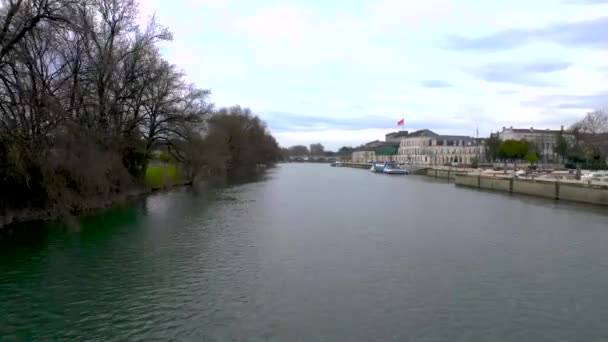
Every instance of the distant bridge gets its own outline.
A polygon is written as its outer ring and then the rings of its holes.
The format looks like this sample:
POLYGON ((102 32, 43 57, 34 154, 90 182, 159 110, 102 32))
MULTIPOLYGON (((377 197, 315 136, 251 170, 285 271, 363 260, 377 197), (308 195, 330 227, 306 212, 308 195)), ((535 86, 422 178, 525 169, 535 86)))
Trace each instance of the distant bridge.
POLYGON ((339 156, 290 156, 288 161, 297 162, 329 162, 337 160, 341 159, 340 158, 339 156))

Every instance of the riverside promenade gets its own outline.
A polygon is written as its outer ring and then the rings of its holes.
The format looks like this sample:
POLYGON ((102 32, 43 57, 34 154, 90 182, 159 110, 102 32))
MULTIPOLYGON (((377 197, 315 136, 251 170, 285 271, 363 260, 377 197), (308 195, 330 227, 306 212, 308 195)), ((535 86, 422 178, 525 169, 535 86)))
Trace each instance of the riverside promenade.
POLYGON ((608 205, 608 184, 595 184, 588 182, 573 180, 519 178, 498 175, 490 176, 479 174, 475 175, 469 174, 456 174, 453 182, 457 185, 492 190, 501 191, 511 193, 528 195, 553 199, 571 201, 604 205, 608 205))
MULTIPOLYGON (((512 174, 505 174, 501 172, 485 173, 478 169, 436 166, 431 168, 413 167, 416 171, 411 173, 418 175, 425 175, 429 177, 446 179, 458 186, 470 187, 489 190, 540 197, 558 200, 604 205, 608 206, 608 184, 586 182, 578 180, 552 178, 547 176, 539 177, 516 177, 512 174)), ((344 162, 343 166, 353 168, 370 169, 371 163, 354 163, 344 162)))

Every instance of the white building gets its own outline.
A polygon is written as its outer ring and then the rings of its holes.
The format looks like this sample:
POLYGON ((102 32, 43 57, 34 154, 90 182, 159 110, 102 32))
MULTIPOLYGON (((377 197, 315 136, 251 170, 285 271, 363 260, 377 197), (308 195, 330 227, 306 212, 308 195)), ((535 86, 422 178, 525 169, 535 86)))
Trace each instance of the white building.
POLYGON ((468 165, 472 164, 476 160, 479 162, 485 160, 485 153, 482 139, 478 139, 466 136, 446 135, 440 135, 428 129, 424 129, 409 134, 405 137, 401 138, 397 160, 400 162, 411 162, 416 164, 431 165, 443 165, 449 163, 458 163, 468 165))
POLYGON ((358 151, 352 153, 352 162, 355 163, 369 163, 367 162, 375 161, 376 156, 374 151, 358 151))
POLYGON ((556 152, 558 138, 561 132, 568 141, 572 141, 573 137, 570 133, 563 131, 563 125, 561 130, 553 130, 547 129, 543 130, 532 127, 528 129, 519 129, 511 127, 503 127, 501 132, 498 133, 499 139, 503 141, 508 140, 525 140, 534 144, 540 152, 541 156, 539 157, 539 161, 545 163, 553 163, 559 160, 558 156, 556 152))

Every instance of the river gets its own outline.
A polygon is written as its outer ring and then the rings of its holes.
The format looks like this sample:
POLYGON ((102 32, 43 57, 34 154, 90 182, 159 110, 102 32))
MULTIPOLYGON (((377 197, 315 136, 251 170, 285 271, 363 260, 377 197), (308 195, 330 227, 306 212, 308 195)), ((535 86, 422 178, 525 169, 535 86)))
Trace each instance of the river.
POLYGON ((286 164, 270 171, 263 180, 212 191, 197 192, 187 189, 153 194, 144 200, 99 215, 82 219, 79 229, 56 226, 33 227, 2 242, 0 253, 0 340, 131 341, 173 340, 214 341, 608 341, 608 209, 463 188, 419 176, 393 176, 373 174, 369 171, 312 164, 286 164))

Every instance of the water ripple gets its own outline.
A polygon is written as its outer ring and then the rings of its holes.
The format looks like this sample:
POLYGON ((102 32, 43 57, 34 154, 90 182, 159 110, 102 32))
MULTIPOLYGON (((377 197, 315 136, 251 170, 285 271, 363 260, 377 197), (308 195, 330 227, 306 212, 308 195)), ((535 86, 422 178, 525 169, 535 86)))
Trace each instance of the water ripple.
POLYGON ((0 252, 0 341, 13 336, 28 340, 144 341, 159 340, 224 341, 589 341, 608 340, 608 300, 604 293, 608 285, 607 214, 586 207, 550 206, 539 200, 522 203, 508 196, 470 191, 414 177, 383 177, 360 170, 330 168, 323 165, 286 165, 262 182, 245 184, 208 194, 179 191, 155 194, 139 204, 84 220, 80 231, 50 231, 42 244, 0 252))

